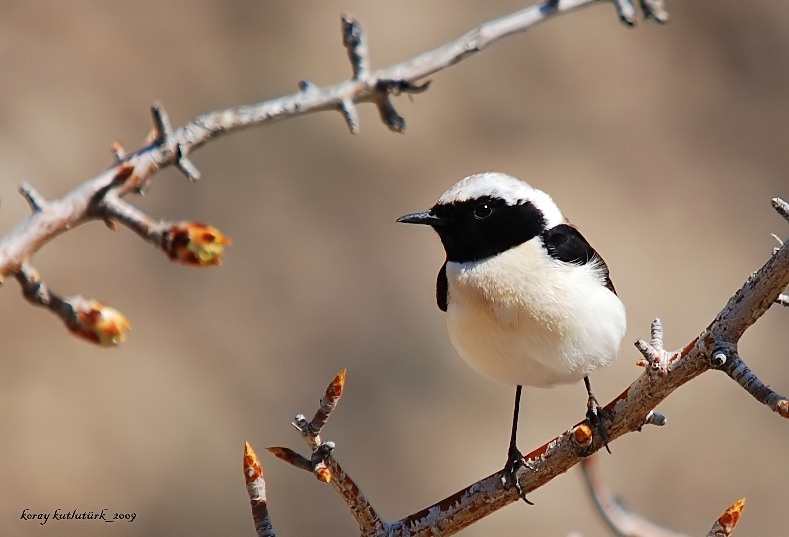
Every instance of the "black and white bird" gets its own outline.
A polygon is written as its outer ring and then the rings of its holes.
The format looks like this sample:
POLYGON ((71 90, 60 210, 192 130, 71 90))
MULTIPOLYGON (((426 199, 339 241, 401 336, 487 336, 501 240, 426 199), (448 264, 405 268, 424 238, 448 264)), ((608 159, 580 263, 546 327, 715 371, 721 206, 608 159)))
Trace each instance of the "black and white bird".
POLYGON ((447 190, 430 210, 401 216, 397 222, 429 225, 437 232, 446 252, 446 260, 438 274, 436 292, 438 307, 446 313, 450 340, 459 354, 473 369, 486 376, 516 387, 515 404, 505 477, 514 483, 521 497, 528 502, 517 484, 515 473, 525 460, 515 444, 522 386, 547 387, 584 380, 588 395, 587 416, 607 447, 607 435, 598 415, 598 405, 591 391, 588 375, 596 369, 611 364, 617 353, 626 328, 625 308, 617 295, 604 261, 575 227, 569 224, 549 195, 516 178, 500 173, 483 173, 466 177, 447 190))

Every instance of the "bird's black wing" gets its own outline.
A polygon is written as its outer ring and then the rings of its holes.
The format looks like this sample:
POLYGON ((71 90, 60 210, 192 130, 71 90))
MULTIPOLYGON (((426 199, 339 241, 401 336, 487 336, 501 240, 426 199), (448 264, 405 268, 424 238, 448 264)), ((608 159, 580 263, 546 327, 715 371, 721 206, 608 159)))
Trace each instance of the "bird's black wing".
POLYGON ((549 255, 558 260, 569 263, 580 264, 594 263, 599 267, 604 278, 606 287, 616 294, 614 286, 610 278, 609 270, 605 262, 575 227, 568 224, 560 224, 543 232, 542 239, 549 255))
POLYGON ((436 298, 438 307, 443 311, 446 312, 448 307, 448 284, 446 272, 446 260, 440 270, 437 276, 436 289, 436 298))

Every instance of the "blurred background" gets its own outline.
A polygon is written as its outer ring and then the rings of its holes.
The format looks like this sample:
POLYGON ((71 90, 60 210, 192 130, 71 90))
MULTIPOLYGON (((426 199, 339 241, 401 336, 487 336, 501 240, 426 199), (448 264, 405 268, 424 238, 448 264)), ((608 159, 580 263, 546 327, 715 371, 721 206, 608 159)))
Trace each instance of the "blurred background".
MULTIPOLYGON (((789 4, 764 1, 720 2, 669 2, 671 23, 624 28, 607 2, 548 22, 433 76, 429 92, 394 102, 408 124, 404 136, 388 132, 371 106, 361 106, 361 133, 352 137, 338 113, 306 116, 222 137, 192 155, 204 178, 194 186, 172 168, 158 173, 147 196, 130 200, 155 218, 209 221, 234 239, 222 268, 198 270, 175 265, 126 229, 113 233, 97 222, 77 228, 47 245, 33 260, 52 289, 65 296, 81 293, 120 308, 134 324, 128 341, 117 349, 101 349, 73 338, 53 315, 25 303, 14 280, 5 284, 1 298, 3 365, 0 384, 0 534, 18 536, 254 535, 241 467, 244 440, 250 441, 263 459, 274 525, 280 535, 356 535, 355 523, 332 488, 273 458, 263 448, 281 444, 307 452, 290 421, 297 411, 311 415, 328 381, 348 367, 346 394, 323 435, 337 443, 336 455, 384 516, 392 521, 424 507, 504 466, 513 390, 478 376, 455 355, 434 300, 434 283, 444 253, 431 231, 394 224, 398 215, 427 208, 453 182, 473 172, 497 170, 518 176, 549 192, 605 258, 629 315, 629 329, 617 363, 592 377, 598 399, 607 403, 640 373, 632 340, 648 337, 651 319, 661 316, 669 348, 682 347, 706 326, 750 273, 761 266, 787 228, 770 206, 772 196, 789 197, 789 4), (135 512, 134 523, 19 521, 24 508, 29 512, 84 511, 135 512)), ((5 233, 29 212, 16 187, 26 179, 48 198, 61 196, 111 164, 110 143, 115 139, 136 150, 151 128, 149 105, 160 100, 177 126, 204 112, 294 93, 301 78, 323 85, 341 82, 350 72, 339 29, 342 12, 354 14, 368 31, 373 68, 385 67, 442 44, 481 23, 524 7, 524 2, 311 0, 302 2, 212 1, 50 3, 3 1, 0 25, 0 233, 5 233)), ((738 496, 749 499, 738 535, 780 535, 785 507, 787 424, 720 373, 710 372, 675 393, 657 409, 669 417, 667 426, 624 436, 602 460, 602 471, 613 490, 643 515, 675 530, 701 535, 738 496)), ((529 496, 537 506, 511 505, 462 532, 462 536, 604 534, 575 469, 529 496)), ((527 453, 582 418, 586 396, 581 384, 548 391, 526 390, 519 445, 527 453)), ((784 393, 789 392, 787 309, 774 308, 744 335, 740 353, 763 380, 784 393)))

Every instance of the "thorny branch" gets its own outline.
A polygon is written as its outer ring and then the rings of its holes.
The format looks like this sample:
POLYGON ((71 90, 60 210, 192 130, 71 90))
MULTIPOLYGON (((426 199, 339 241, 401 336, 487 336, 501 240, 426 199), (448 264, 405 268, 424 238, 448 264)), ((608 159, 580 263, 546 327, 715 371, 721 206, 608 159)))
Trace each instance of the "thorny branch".
MULTIPOLYGON (((33 211, 0 239, 0 281, 12 275, 25 286, 24 265, 32 270, 31 259, 39 249, 60 234, 88 221, 102 220, 112 227, 117 222, 132 229, 145 240, 162 249, 173 259, 196 266, 217 265, 228 239, 209 226, 207 231, 185 230, 196 223, 179 223, 180 246, 185 255, 173 254, 170 248, 173 242, 168 234, 169 223, 157 222, 121 199, 130 194, 141 193, 149 186, 152 176, 161 168, 174 165, 192 182, 201 176, 189 157, 191 153, 217 137, 246 128, 291 118, 308 113, 335 110, 340 112, 352 133, 358 132, 359 120, 355 105, 369 103, 377 107, 382 120, 391 131, 403 132, 406 122, 397 112, 390 98, 402 93, 414 94, 427 90, 429 82, 420 81, 459 62, 508 36, 525 31, 552 18, 599 2, 599 0, 548 0, 483 24, 439 47, 397 64, 378 70, 372 70, 366 35, 358 21, 346 15, 342 18, 343 41, 352 67, 352 77, 335 85, 320 87, 307 81, 299 82, 299 92, 258 103, 205 113, 177 128, 173 127, 163 107, 157 104, 152 107, 153 130, 145 146, 135 152, 128 152, 116 141, 111 147, 116 161, 105 171, 79 185, 60 199, 47 201, 28 184, 21 185, 20 190, 33 211)), ((640 0, 645 19, 664 23, 668 17, 662 0, 640 0)), ((623 22, 631 27, 635 22, 635 9, 630 0, 615 0, 614 4, 623 22)), ((102 334, 99 341, 113 346, 123 339, 102 334)), ((51 308, 70 327, 70 316, 62 309, 51 308)), ((36 283, 43 285, 39 276, 36 283)))
MULTIPOLYGON (((401 133, 406 125, 389 98, 401 93, 415 94, 427 89, 429 83, 420 81, 479 52, 499 40, 527 30, 556 16, 596 3, 600 0, 551 0, 483 24, 447 44, 385 69, 371 70, 366 37, 359 23, 349 17, 343 17, 343 39, 352 67, 352 78, 332 86, 319 87, 307 81, 300 82, 298 93, 262 102, 203 114, 175 130, 161 105, 152 107, 154 129, 146 146, 129 154, 118 144, 113 144, 114 165, 57 200, 46 200, 29 184, 20 185, 20 192, 31 207, 31 214, 0 239, 0 279, 14 275, 27 299, 54 312, 78 335, 104 344, 117 344, 129 323, 113 309, 81 296, 65 300, 50 291, 30 262, 34 254, 56 236, 87 221, 101 220, 112 226, 118 221, 163 250, 173 259, 197 265, 217 264, 228 239, 212 227, 188 223, 156 222, 121 199, 130 194, 143 192, 158 169, 174 164, 191 182, 199 179, 199 172, 187 155, 220 135, 312 112, 339 110, 352 133, 358 132, 357 103, 373 103, 389 129, 401 133)), ((662 326, 653 323, 651 343, 637 342, 647 370, 606 407, 609 442, 646 424, 662 424, 665 420, 652 410, 675 389, 714 367, 724 371, 764 404, 787 418, 787 400, 759 381, 736 354, 739 337, 774 303, 788 303, 783 291, 789 283, 789 247, 782 245, 764 266, 747 281, 706 330, 680 351, 668 353, 662 348, 662 326)), ((309 459, 287 448, 271 448, 277 456, 314 473, 319 480, 331 482, 348 504, 364 535, 411 536, 450 535, 519 498, 516 492, 502 481, 500 471, 423 510, 391 523, 384 521, 332 455, 334 443, 321 441, 319 434, 340 396, 345 376, 334 381, 340 392, 327 396, 312 421, 298 415, 295 424, 313 451, 309 459)), ((518 477, 523 491, 532 491, 568 469, 601 446, 582 422, 527 455, 530 471, 522 470, 518 477)), ((244 469, 258 535, 274 536, 268 512, 262 469, 250 446, 246 446, 244 469)), ((724 513, 710 535, 729 535, 743 507, 740 501, 724 513)), ((664 23, 668 16, 662 0, 639 0, 646 18, 664 23)), ((634 25, 636 11, 630 0, 612 0, 623 23, 634 25)), ((783 200, 773 200, 776 210, 789 219, 789 206, 783 200)))
POLYGON ((293 424, 312 451, 311 457, 307 458, 288 448, 280 447, 271 447, 267 449, 278 458, 296 467, 313 473, 321 482, 330 482, 346 503, 357 522, 363 535, 382 535, 385 530, 385 523, 349 475, 344 471, 339 463, 333 456, 334 442, 320 442, 319 433, 331 414, 336 408, 343 391, 347 372, 343 369, 328 385, 319 407, 312 421, 308 422, 302 413, 295 417, 293 424))
MULTIPOLYGON (((663 425, 666 419, 654 410, 670 393, 703 373, 713 369, 724 371, 757 399, 784 417, 789 417, 789 400, 765 386, 744 364, 737 353, 737 345, 742 334, 765 313, 789 284, 789 243, 784 243, 736 292, 708 327, 682 349, 674 352, 664 351, 662 325, 658 319, 652 323, 650 344, 640 340, 634 343, 645 359, 638 362, 645 370, 634 382, 605 407, 603 418, 610 442, 628 433, 639 431, 646 424, 663 425)), ((515 486, 502 478, 503 470, 491 475, 420 511, 393 522, 384 521, 353 480, 342 469, 332 454, 334 443, 320 441, 317 433, 303 415, 298 415, 294 424, 312 449, 312 456, 308 458, 286 448, 272 448, 279 458, 330 481, 349 507, 365 537, 431 537, 451 535, 505 506, 519 500, 515 486), (322 477, 317 470, 321 462, 329 472, 322 477)), ((518 470, 517 479, 522 490, 528 494, 571 468, 602 447, 600 438, 595 438, 587 424, 582 422, 526 455, 526 463, 518 470)), ((598 505, 614 530, 629 535, 622 527, 647 527, 645 535, 676 535, 618 507, 603 497, 598 497, 598 505)), ((323 426, 336 406, 344 384, 344 370, 330 384, 314 418, 323 426)), ((710 531, 711 536, 731 536, 744 505, 744 500, 739 500, 723 514, 710 531)))

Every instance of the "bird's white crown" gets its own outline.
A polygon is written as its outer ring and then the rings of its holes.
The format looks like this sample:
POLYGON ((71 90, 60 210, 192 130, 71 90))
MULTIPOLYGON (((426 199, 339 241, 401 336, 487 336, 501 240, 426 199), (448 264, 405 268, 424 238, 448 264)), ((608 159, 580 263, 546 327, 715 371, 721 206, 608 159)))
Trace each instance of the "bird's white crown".
POLYGON ((459 202, 481 198, 488 196, 502 199, 509 205, 514 205, 530 202, 543 213, 547 230, 566 221, 558 207, 548 194, 533 187, 524 181, 503 173, 495 172, 486 172, 468 176, 458 182, 445 192, 438 200, 438 205, 448 205, 459 202))

